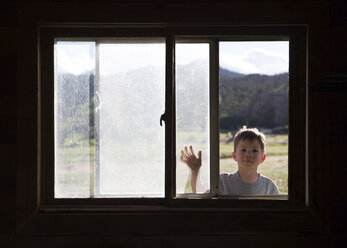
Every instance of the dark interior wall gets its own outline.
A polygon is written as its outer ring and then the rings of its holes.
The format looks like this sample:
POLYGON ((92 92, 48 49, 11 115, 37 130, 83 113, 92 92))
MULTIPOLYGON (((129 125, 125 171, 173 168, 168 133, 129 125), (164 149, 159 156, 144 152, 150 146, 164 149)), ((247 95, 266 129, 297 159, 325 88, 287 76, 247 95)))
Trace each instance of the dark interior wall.
POLYGON ((2 75, 0 81, 0 125, 1 135, 0 148, 1 152, 0 161, 0 194, 2 197, 0 209, 1 213, 0 230, 1 233, 9 233, 13 232, 15 225, 16 173, 16 158, 17 136, 17 97, 18 93, 17 68, 17 23, 16 6, 12 4, 2 4, 0 8, 0 28, 1 32, 0 47, 0 74, 2 75))
MULTIPOLYGON (((0 247, 25 247, 32 245, 39 247, 120 247, 135 246, 176 247, 194 246, 211 247, 226 245, 272 247, 347 247, 347 213, 347 164, 346 160, 347 142, 346 120, 347 100, 347 31, 346 8, 342 0, 320 1, 188 1, 118 1, 79 1, 22 1, 7 1, 0 3, 0 131, 0 193, 1 197, 0 212, 0 247), (25 170, 37 162, 37 99, 38 61, 37 57, 38 39, 37 26, 41 23, 169 23, 264 24, 306 24, 308 28, 308 50, 309 158, 310 192, 311 206, 308 213, 320 228, 303 228, 304 223, 296 228, 284 221, 281 231, 271 230, 271 221, 264 223, 266 232, 262 233, 243 226, 237 229, 221 231, 208 230, 194 231, 205 219, 187 215, 187 224, 193 228, 189 233, 179 233, 180 226, 176 226, 157 233, 153 231, 150 235, 143 235, 138 230, 123 232, 119 235, 92 235, 74 230, 69 234, 52 233, 48 235, 23 234, 19 231, 23 225, 22 218, 28 219, 36 205, 26 199, 31 197, 26 195, 27 189, 22 185, 33 188, 31 194, 35 194, 36 176, 25 170)), ((35 226, 45 229, 46 222, 35 226)), ((52 217, 51 224, 59 226, 52 217)), ((215 219, 227 218, 231 216, 223 216, 215 219)))

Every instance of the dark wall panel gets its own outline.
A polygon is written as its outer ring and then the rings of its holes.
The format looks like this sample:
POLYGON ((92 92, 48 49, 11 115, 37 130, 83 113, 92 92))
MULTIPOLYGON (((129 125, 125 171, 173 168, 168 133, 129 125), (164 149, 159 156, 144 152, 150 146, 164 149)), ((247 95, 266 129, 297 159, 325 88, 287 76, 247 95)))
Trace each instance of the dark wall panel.
MULTIPOLYGON (((237 246, 286 247, 344 247, 347 241, 346 216, 347 200, 346 189, 347 176, 345 156, 346 150, 346 111, 347 35, 345 7, 339 7, 344 2, 339 0, 325 1, 254 1, 206 1, 185 3, 181 1, 166 3, 159 1, 148 3, 141 1, 123 2, 116 4, 106 0, 101 3, 94 1, 54 1, 6 1, 0 4, 0 192, 1 199, 0 212, 0 247, 166 247, 193 247, 197 245, 203 247, 221 247, 233 244, 237 246), (35 197, 37 180, 36 175, 27 165, 37 165, 37 93, 38 69, 37 50, 38 46, 37 29, 39 23, 84 23, 82 22, 97 23, 193 23, 246 24, 250 23, 267 24, 306 24, 308 28, 309 132, 310 189, 312 207, 310 213, 320 225, 327 228, 323 231, 289 232, 285 234, 274 233, 250 233, 249 230, 240 228, 237 233, 226 233, 219 229, 218 233, 198 233, 194 235, 185 235, 177 231, 175 236, 163 233, 156 235, 117 236, 111 231, 106 235, 63 236, 53 224, 61 219, 52 217, 51 223, 39 223, 41 230, 45 230, 47 224, 53 232, 48 236, 34 236, 35 230, 30 230, 27 235, 17 235, 15 231, 21 229, 22 218, 30 221, 31 215, 35 210, 35 202, 29 202, 25 199, 35 197), (18 189, 18 181, 23 187, 18 189), (25 196, 28 189, 31 193, 25 196)), ((165 228, 165 230, 179 230, 180 226, 165 228)), ((191 227, 200 226, 198 222, 186 224, 191 227)), ((284 231, 287 223, 283 223, 284 231)), ((75 234, 81 230, 73 230, 75 234)), ((266 230, 272 229, 267 225, 266 230)))

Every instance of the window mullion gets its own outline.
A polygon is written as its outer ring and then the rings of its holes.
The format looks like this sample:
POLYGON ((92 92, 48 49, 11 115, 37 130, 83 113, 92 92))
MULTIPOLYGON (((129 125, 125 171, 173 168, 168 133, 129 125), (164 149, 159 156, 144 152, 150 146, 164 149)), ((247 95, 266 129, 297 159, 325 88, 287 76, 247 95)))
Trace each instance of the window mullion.
POLYGON ((210 42, 210 97, 210 142, 210 193, 213 197, 219 195, 219 44, 218 40, 214 40, 210 42))
POLYGON ((171 34, 167 34, 166 39, 166 80, 165 113, 165 199, 169 203, 176 194, 176 166, 175 168, 176 160, 176 124, 175 91, 175 37, 171 34))
POLYGON ((93 148, 94 153, 90 152, 90 174, 91 172, 90 181, 90 197, 92 198, 96 196, 100 195, 100 156, 99 152, 100 148, 100 141, 99 136, 100 132, 99 111, 96 111, 96 106, 98 103, 98 98, 99 86, 100 74, 99 51, 99 42, 95 42, 95 68, 94 77, 91 76, 90 83, 90 111, 93 111, 90 115, 90 136, 89 140, 90 144, 90 148, 93 148), (92 140, 94 137, 94 145, 92 140))

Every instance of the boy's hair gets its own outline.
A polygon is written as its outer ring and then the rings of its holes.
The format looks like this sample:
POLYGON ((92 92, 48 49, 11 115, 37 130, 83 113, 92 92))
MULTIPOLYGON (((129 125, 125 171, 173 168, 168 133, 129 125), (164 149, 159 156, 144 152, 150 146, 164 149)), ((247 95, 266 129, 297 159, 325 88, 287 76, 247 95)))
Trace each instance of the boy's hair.
POLYGON ((259 141, 262 152, 265 153, 265 144, 266 142, 265 135, 256 128, 248 128, 245 126, 244 126, 235 134, 234 139, 234 152, 236 152, 236 148, 240 140, 249 140, 254 141, 252 140, 257 140, 259 141))

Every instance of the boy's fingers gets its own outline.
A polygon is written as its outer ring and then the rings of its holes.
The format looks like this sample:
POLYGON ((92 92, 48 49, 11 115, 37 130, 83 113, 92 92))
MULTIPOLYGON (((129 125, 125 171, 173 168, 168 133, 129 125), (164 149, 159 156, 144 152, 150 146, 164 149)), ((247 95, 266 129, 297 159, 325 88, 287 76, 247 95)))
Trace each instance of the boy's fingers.
POLYGON ((202 152, 200 150, 198 153, 198 159, 201 160, 202 156, 202 152))
POLYGON ((202 159, 202 153, 200 150, 198 153, 198 158, 197 158, 200 163, 202 159))
POLYGON ((180 157, 182 161, 185 161, 186 159, 186 155, 185 155, 183 150, 181 150, 181 156, 180 157))
POLYGON ((185 147, 186 156, 188 157, 193 155, 192 154, 191 151, 190 153, 187 147, 185 147))
POLYGON ((184 149, 185 150, 185 154, 188 155, 188 153, 189 155, 188 150, 186 146, 184 149))
POLYGON ((190 146, 190 151, 193 156, 195 156, 195 154, 194 154, 192 146, 190 146))

